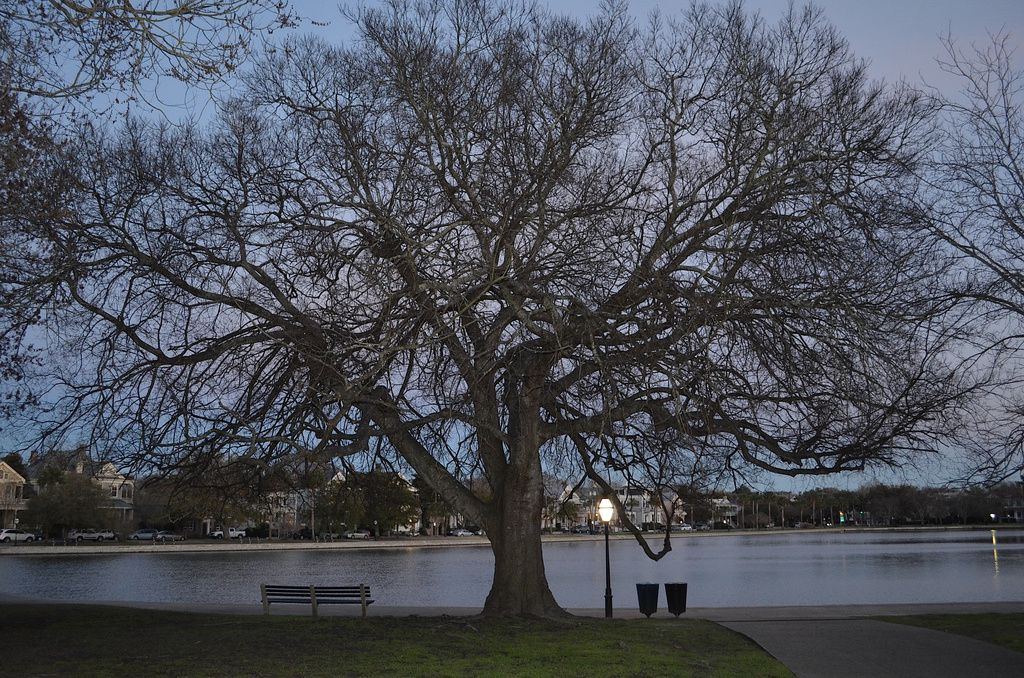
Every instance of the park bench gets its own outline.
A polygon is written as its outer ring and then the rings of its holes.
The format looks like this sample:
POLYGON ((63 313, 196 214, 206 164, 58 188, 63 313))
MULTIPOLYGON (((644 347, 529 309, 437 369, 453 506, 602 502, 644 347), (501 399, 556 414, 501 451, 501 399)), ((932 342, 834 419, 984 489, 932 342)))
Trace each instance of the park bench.
POLYGON ((322 586, 312 585, 306 586, 261 584, 261 590, 264 614, 268 616, 270 603, 310 604, 312 608, 312 616, 318 617, 318 605, 339 604, 357 604, 362 606, 362 616, 366 617, 368 605, 374 602, 370 597, 370 587, 361 584, 357 586, 322 586))

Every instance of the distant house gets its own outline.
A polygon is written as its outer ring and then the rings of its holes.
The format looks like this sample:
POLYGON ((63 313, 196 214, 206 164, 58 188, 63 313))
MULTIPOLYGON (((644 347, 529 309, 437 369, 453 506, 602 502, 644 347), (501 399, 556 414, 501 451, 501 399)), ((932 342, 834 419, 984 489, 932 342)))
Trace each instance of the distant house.
MULTIPOLYGON (((663 525, 667 523, 663 499, 652 489, 617 483, 612 485, 615 494, 624 510, 623 518, 639 528, 646 526, 663 525)), ((573 503, 576 509, 575 524, 593 527, 600 525, 597 507, 604 492, 594 483, 584 483, 573 492, 571 487, 567 487, 559 501, 573 503)), ((613 526, 621 526, 620 517, 617 511, 612 521, 613 526)))
POLYGON ((1024 523, 1024 475, 1019 483, 1021 490, 1021 497, 1007 500, 1004 506, 1004 513, 1007 522, 1024 523))
POLYGON ((301 526, 300 522, 301 512, 309 503, 309 491, 286 490, 267 493, 263 498, 265 511, 270 531, 268 535, 272 538, 287 538, 297 531, 301 526))
POLYGON ((105 490, 107 501, 106 508, 114 511, 122 522, 128 522, 133 518, 134 508, 134 494, 135 484, 133 479, 120 472, 111 462, 104 462, 92 477, 93 482, 105 490))
POLYGON ((628 520, 638 527, 658 525, 664 525, 666 521, 665 512, 661 501, 656 492, 648 488, 632 486, 616 487, 616 493, 626 512, 628 520))
POLYGON ((54 468, 67 475, 78 475, 87 477, 104 490, 107 500, 103 507, 114 512, 121 522, 130 522, 134 516, 135 479, 122 473, 111 461, 96 461, 90 456, 87 446, 83 444, 71 450, 54 450, 44 453, 33 452, 30 457, 27 473, 32 484, 38 487, 39 478, 47 468, 54 468))
POLYGON ((0 460, 0 528, 13 528, 18 511, 25 510, 27 502, 24 497, 24 489, 27 481, 6 462, 0 460))
POLYGON ((713 521, 727 523, 737 527, 737 517, 740 512, 740 506, 727 498, 714 498, 712 501, 712 509, 713 521))

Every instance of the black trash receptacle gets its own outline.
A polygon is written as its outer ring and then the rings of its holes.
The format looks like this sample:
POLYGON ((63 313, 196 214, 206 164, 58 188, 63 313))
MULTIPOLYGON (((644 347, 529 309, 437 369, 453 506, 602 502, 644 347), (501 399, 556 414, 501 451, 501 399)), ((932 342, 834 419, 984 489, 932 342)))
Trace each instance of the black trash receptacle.
POLYGON ((670 613, 677 617, 686 611, 687 587, 687 583, 665 583, 667 605, 670 613))
POLYGON ((657 611, 658 598, 659 594, 659 584, 655 583, 636 583, 640 612, 649 617, 657 611))

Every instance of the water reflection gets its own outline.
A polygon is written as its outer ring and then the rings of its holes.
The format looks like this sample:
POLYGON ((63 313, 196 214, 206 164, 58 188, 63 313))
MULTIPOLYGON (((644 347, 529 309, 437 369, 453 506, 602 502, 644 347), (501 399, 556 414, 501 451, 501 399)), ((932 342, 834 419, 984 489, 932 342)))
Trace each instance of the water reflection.
MULTIPOLYGON (((690 606, 725 606, 1024 601, 1024 531, 999 531, 998 544, 989 532, 851 533, 825 532, 699 537, 673 540, 674 551, 657 563, 647 559, 634 542, 614 540, 611 545, 613 587, 616 607, 635 607, 635 582, 688 582, 690 606)), ((487 546, 435 548, 137 554, 133 553, 72 557, 0 556, 0 591, 58 599, 236 603, 257 603, 259 583, 368 583, 379 605, 450 606, 481 606, 490 587, 493 559, 487 546)), ((578 541, 545 544, 545 569, 557 600, 566 607, 603 607, 604 582, 604 541, 578 541)))

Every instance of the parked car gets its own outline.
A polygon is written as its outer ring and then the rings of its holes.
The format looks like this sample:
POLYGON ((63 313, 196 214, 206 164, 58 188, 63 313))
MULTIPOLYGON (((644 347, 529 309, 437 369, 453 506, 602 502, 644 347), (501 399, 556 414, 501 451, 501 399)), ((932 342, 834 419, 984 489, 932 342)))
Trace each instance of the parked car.
POLYGON ((98 531, 101 536, 101 540, 110 540, 112 541, 117 539, 117 534, 113 530, 107 529, 102 529, 98 531))
POLYGON ((312 539, 313 536, 311 531, 307 528, 303 528, 292 533, 292 538, 297 540, 306 539, 312 539))
POLYGON ((168 531, 159 531, 153 540, 164 542, 185 541, 186 537, 183 535, 174 531, 166 530, 168 531))
POLYGON ((40 530, 29 530, 28 532, 33 536, 34 540, 39 541, 43 541, 47 539, 47 534, 40 530))
POLYGON ((705 523, 696 523, 693 528, 697 531, 708 531, 712 528, 705 523))
POLYGON ((145 528, 137 531, 130 535, 129 539, 134 541, 147 540, 154 540, 159 531, 155 529, 145 528))
POLYGON ((448 536, 462 537, 465 536, 473 536, 473 533, 469 530, 462 528, 454 528, 448 532, 448 536))
POLYGON ((352 530, 344 533, 342 538, 349 539, 365 539, 370 536, 368 532, 361 530, 352 530))
POLYGON ((2 529, 0 532, 0 542, 31 542, 35 540, 35 536, 31 533, 18 529, 2 529))
MULTIPOLYGON (((227 531, 227 536, 232 539, 246 536, 246 532, 245 528, 241 528, 229 527, 227 531)), ((225 538, 225 533, 222 527, 216 526, 209 534, 209 538, 225 538)))
POLYGON ((590 534, 590 528, 586 525, 578 525, 571 528, 571 533, 576 534, 590 534))
POLYGON ((67 539, 78 542, 87 541, 93 541, 95 542, 102 541, 103 537, 101 533, 93 529, 73 529, 68 534, 67 539))
POLYGON ((670 528, 672 532, 687 532, 693 530, 693 526, 688 523, 684 523, 679 525, 674 525, 670 528))

